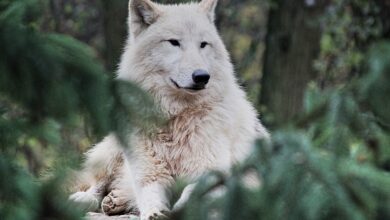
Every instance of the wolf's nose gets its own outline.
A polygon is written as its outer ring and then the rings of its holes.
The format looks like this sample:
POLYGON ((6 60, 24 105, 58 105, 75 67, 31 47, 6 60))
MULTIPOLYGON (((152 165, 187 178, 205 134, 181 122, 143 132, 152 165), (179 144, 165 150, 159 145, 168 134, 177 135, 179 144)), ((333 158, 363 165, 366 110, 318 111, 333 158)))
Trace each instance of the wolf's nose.
POLYGON ((199 70, 195 70, 192 75, 192 78, 195 83, 195 84, 199 85, 203 85, 203 86, 207 84, 210 78, 210 76, 208 72, 206 70, 198 69, 199 70))

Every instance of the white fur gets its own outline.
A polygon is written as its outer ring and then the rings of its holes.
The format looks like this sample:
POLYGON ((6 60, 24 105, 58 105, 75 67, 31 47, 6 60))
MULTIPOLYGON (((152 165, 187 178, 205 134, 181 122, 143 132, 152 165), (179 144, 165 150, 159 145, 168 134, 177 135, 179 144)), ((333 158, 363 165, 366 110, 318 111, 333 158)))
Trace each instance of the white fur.
POLYGON ((94 211, 98 209, 100 204, 100 202, 98 198, 96 196, 92 188, 91 190, 90 190, 83 192, 84 191, 74 193, 71 195, 70 195, 69 199, 74 201, 80 205, 81 209, 85 210, 86 211, 94 211))
MULTIPOLYGON (((112 174, 113 155, 122 154, 126 165, 116 176, 118 184, 106 183, 110 185, 109 189, 120 188, 127 188, 129 200, 135 199, 141 214, 141 219, 149 219, 169 209, 167 202, 166 190, 174 183, 176 178, 183 178, 194 183, 199 176, 210 170, 218 170, 228 173, 232 165, 243 160, 250 154, 252 145, 255 139, 269 137, 268 133, 258 120, 256 111, 247 99, 244 92, 237 83, 229 56, 214 24, 214 11, 217 0, 203 0, 200 4, 160 5, 147 0, 131 0, 129 5, 130 9, 129 21, 130 35, 118 71, 118 78, 135 82, 149 93, 170 121, 154 138, 139 132, 129 135, 132 148, 124 156, 121 148, 113 135, 106 138, 102 143, 95 146, 87 155, 85 172, 100 173, 103 169, 106 176, 112 174), (208 71, 211 77, 205 89, 200 91, 193 91, 177 88, 171 80, 175 81, 181 87, 188 87, 193 83, 191 75, 195 69, 203 69, 208 71), (170 39, 177 39, 180 43, 180 47, 171 46, 170 39), (209 43, 205 48, 199 48, 202 41, 209 43)), ((176 207, 180 207, 188 198, 193 187, 189 187, 176 207)), ((90 181, 91 186, 102 180, 96 178, 90 181)))
POLYGON ((139 207, 138 207, 141 211, 141 219, 148 219, 148 217, 156 215, 162 215, 163 210, 164 211, 168 211, 169 210, 168 206, 169 204, 165 189, 163 185, 158 183, 157 181, 154 182, 140 187, 140 191, 137 196, 137 203, 139 207))

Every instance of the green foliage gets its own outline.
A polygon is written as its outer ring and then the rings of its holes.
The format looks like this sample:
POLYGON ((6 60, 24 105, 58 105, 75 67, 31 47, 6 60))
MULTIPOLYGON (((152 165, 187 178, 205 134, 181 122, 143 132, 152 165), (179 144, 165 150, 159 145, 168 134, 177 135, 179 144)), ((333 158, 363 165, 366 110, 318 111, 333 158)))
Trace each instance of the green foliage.
MULTIPOLYGON (((108 110, 104 108, 96 108, 97 104, 105 103, 107 99, 107 80, 102 67, 98 65, 94 65, 95 61, 91 57, 92 51, 83 44, 69 37, 53 34, 40 34, 34 24, 25 16, 29 16, 24 12, 30 12, 37 9, 30 1, 15 1, 2 13, 0 22, 1 32, 0 41, 2 50, 0 67, 1 73, 0 83, 1 93, 6 97, 12 100, 22 108, 27 109, 31 120, 39 120, 44 117, 52 117, 58 119, 65 119, 77 110, 84 110, 90 114, 92 120, 107 120, 108 110)), ((102 133, 108 130, 106 121, 94 121, 96 129, 102 133)))
POLYGON ((388 82, 390 81, 390 62, 389 64, 390 56, 390 43, 383 42, 376 45, 370 51, 369 61, 368 61, 371 74, 366 76, 362 81, 361 85, 360 85, 363 89, 362 93, 364 99, 366 99, 370 106, 379 118, 379 121, 383 122, 389 129, 390 125, 390 116, 389 112, 390 108, 390 100, 383 94, 390 94, 390 86, 388 82))
POLYGON ((319 79, 324 86, 332 85, 336 83, 341 84, 361 73, 361 66, 364 60, 364 53, 369 45, 367 43, 381 38, 383 30, 383 23, 380 14, 381 10, 387 10, 380 8, 378 2, 366 0, 332 0, 321 22, 324 28, 322 38, 320 43, 321 47, 321 54, 315 65, 320 74, 319 79))
POLYGON ((0 193, 0 207, 1 219, 13 219, 17 220, 32 219, 59 219, 70 220, 81 219, 82 213, 77 208, 66 202, 66 196, 59 186, 62 180, 58 178, 50 179, 52 180, 39 183, 32 178, 29 174, 14 165, 14 161, 11 160, 2 156, 0 159, 0 174, 5 178, 1 178, 0 183, 1 190, 0 193))

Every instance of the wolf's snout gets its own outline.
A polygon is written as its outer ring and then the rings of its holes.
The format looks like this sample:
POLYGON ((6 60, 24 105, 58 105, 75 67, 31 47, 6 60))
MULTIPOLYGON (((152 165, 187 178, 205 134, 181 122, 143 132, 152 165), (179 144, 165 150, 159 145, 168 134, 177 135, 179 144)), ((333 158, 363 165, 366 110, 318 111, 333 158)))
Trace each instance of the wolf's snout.
POLYGON ((192 78, 196 86, 197 85, 203 86, 205 85, 209 82, 210 76, 208 72, 206 70, 198 69, 199 70, 195 70, 192 75, 192 78))

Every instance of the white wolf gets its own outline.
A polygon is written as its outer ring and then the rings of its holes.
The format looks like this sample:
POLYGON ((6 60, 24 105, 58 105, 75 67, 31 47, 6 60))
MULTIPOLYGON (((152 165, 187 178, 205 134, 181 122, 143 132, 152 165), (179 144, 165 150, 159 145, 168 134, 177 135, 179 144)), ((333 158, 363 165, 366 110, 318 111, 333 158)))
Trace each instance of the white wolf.
MULTIPOLYGON (((88 204, 90 209, 96 209, 102 201, 102 209, 109 215, 133 208, 138 208, 142 220, 154 219, 170 209, 168 202, 166 191, 179 177, 194 183, 199 176, 210 170, 218 170, 228 173, 232 165, 245 159, 251 151, 251 146, 256 138, 268 138, 268 133, 258 120, 256 111, 248 101, 244 92, 237 83, 229 56, 214 24, 214 11, 218 0, 203 0, 199 3, 172 5, 162 5, 146 0, 129 0, 129 22, 130 35, 119 67, 118 78, 135 82, 149 93, 169 120, 168 125, 153 137, 146 136, 139 132, 129 134, 132 148, 125 154, 114 135, 110 135, 88 152, 84 168, 81 172, 77 186, 79 192, 74 193, 70 198, 77 202, 88 204)), ((188 197, 194 185, 190 185, 184 191, 176 207, 181 205, 188 197)))

